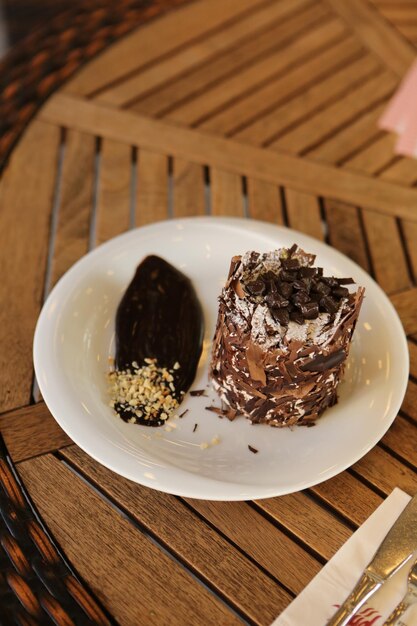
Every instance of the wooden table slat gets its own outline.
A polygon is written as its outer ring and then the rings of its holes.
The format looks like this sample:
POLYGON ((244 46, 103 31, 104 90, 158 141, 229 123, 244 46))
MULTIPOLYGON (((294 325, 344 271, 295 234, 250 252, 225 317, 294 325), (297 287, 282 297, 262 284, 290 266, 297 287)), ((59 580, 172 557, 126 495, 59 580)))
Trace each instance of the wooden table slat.
POLYGON ((346 255, 357 263, 364 269, 369 272, 370 270, 370 264, 364 239, 360 215, 359 211, 356 207, 334 200, 324 199, 324 208, 329 234, 329 238, 331 245, 346 255))
POLYGON ((210 168, 210 175, 211 201, 211 211, 212 215, 221 216, 227 216, 244 217, 244 209, 243 186, 242 179, 239 175, 222 170, 218 168, 210 168))
MULTIPOLYGON (((200 123, 201 127, 211 131, 232 134, 255 118, 260 117, 265 112, 298 95, 302 90, 358 57, 364 55, 354 38, 347 38, 342 25, 336 20, 324 21, 306 34, 304 33, 275 54, 240 72, 235 80, 224 82, 196 95, 183 105, 175 106, 175 92, 171 96, 173 103, 163 117, 178 123, 200 123)), ((179 89, 185 88, 181 83, 179 89)))
POLYGON ((56 458, 47 455, 21 463, 19 470, 40 512, 70 560, 97 596, 121 624, 137 626, 138 622, 157 625, 172 623, 173 608, 190 619, 191 623, 205 625, 209 615, 211 623, 238 624, 239 620, 219 601, 132 525, 56 458))
POLYGON ((100 175, 98 189, 96 216, 96 243, 99 244, 129 229, 131 223, 132 159, 132 148, 128 145, 104 138, 101 147, 100 175))
MULTIPOLYGON (((287 592, 246 558, 215 531, 208 526, 178 499, 173 496, 152 491, 116 475, 97 463, 76 447, 72 447, 62 451, 63 457, 67 459, 90 480, 97 485, 120 506, 171 550, 195 572, 199 573, 225 597, 230 599, 245 615, 256 623, 270 621, 289 600, 290 596, 287 592), (257 603, 253 603, 253 593, 257 598, 257 603), (239 572, 232 576, 231 572, 239 572)), ((290 542, 285 542, 286 549, 290 550, 290 542)), ((252 548, 252 551, 256 557, 256 549, 252 548)), ((310 561, 313 568, 315 561, 310 561)), ((295 544, 293 552, 298 548, 295 544)))
MULTIPOLYGON (((309 0, 294 0, 291 4, 279 2, 262 7, 256 12, 248 15, 217 32, 202 38, 194 39, 193 43, 146 69, 100 93, 96 100, 119 107, 129 106, 130 102, 138 100, 186 72, 235 46, 254 39, 261 40, 265 38, 264 30, 271 27, 275 22, 284 23, 280 28, 285 29, 286 19, 299 9, 309 5, 309 0)), ((316 11, 321 15, 325 14, 325 10, 320 8, 316 11)), ((296 14, 292 21, 300 23, 299 18, 296 14)))
POLYGON ((29 405, 0 415, 0 430, 13 460, 17 462, 39 455, 53 451, 64 446, 70 445, 72 441, 57 424, 43 401, 33 405, 29 405))
POLYGON ((286 208, 289 226, 294 229, 305 233, 320 240, 324 240, 324 232, 320 208, 319 201, 315 195, 309 194, 291 189, 286 188, 285 192, 286 204, 286 208))
POLYGON ((205 165, 209 163, 237 174, 250 176, 299 190, 372 208, 380 212, 416 221, 415 206, 417 199, 417 190, 404 188, 386 181, 373 179, 367 176, 317 163, 301 158, 248 146, 243 151, 241 143, 170 125, 166 123, 126 112, 122 112, 69 96, 61 94, 51 98, 41 111, 41 119, 54 123, 60 123, 80 129, 93 129, 98 135, 132 143, 148 149, 186 158, 205 165))
POLYGON ((0 288, 2 305, 1 310, 0 339, 1 344, 0 359, 0 410, 4 411, 28 404, 32 386, 33 371, 32 364, 32 342, 36 321, 42 302, 48 251, 49 231, 54 196, 60 136, 59 128, 37 121, 29 127, 15 151, 0 181, 0 228, 2 259, 2 278, 0 288))
POLYGON ((283 225, 285 221, 280 189, 276 185, 250 177, 247 180, 248 204, 248 211, 250 217, 258 220, 271 222, 276 224, 283 225))
MULTIPOLYGON (((200 73, 204 76, 209 75, 213 84, 209 83, 203 91, 194 92, 194 95, 178 106, 171 105, 167 117, 176 123, 198 125, 217 132, 222 124, 222 111, 246 96, 263 89, 264 85, 274 82, 277 87, 276 79, 302 61, 309 52, 320 51, 327 43, 335 41, 336 36, 343 37, 343 28, 336 20, 328 21, 319 5, 311 8, 301 16, 297 16, 289 23, 284 23, 267 37, 263 38, 262 47, 266 48, 266 53, 258 59, 259 51, 253 49, 254 42, 247 46, 243 60, 240 55, 233 56, 234 65, 222 80, 226 68, 218 67, 217 71, 220 76, 213 82, 213 67, 200 73), (274 46, 270 51, 266 47, 269 40, 269 47, 274 46), (285 56, 281 53, 285 47, 285 56), (246 58, 246 65, 241 65, 246 58), (234 74, 230 75, 231 70, 234 74)), ((359 46, 350 42, 350 46, 345 46, 345 58, 354 55, 358 56, 359 46)), ((134 110, 147 113, 151 110, 147 101, 144 107, 140 104, 134 110)), ((177 86, 181 91, 170 95, 176 98, 181 94, 185 79, 177 86)), ((194 85, 194 76, 190 76, 188 90, 194 85)), ((323 73, 330 62, 323 62, 323 73)), ((337 57, 330 65, 336 65, 338 61, 337 57)), ((156 100, 159 94, 157 92, 152 99, 156 100)))
POLYGON ((199 3, 195 2, 164 15, 156 21, 146 25, 140 29, 140 36, 135 32, 122 39, 95 59, 79 72, 64 88, 69 93, 88 96, 97 92, 114 82, 122 80, 128 74, 157 61, 162 57, 202 36, 207 35, 211 30, 223 27, 229 20, 238 19, 248 11, 255 9, 264 4, 265 0, 212 0, 204 6, 199 3), (187 24, 187 28, 183 29, 178 28, 179 21, 187 24), (159 45, 154 46, 157 40, 159 45))
POLYGON ((166 156, 150 150, 140 149, 138 156, 136 194, 136 226, 141 226, 158 220, 162 220, 168 218, 168 160, 166 156))
POLYGON ((185 217, 199 215, 204 215, 206 212, 204 170, 202 166, 178 157, 173 159, 173 209, 174 217, 185 217))
POLYGON ((53 253, 51 279, 52 287, 59 279, 89 248, 90 227, 93 207, 95 180, 95 173, 96 140, 93 135, 70 129, 66 133, 65 148, 59 202, 55 247, 53 253))
MULTIPOLYGON (((178 123, 189 124, 198 124, 200 120, 210 117, 245 97, 247 93, 252 94, 255 88, 257 93, 264 88, 265 83, 269 84, 296 66, 306 61, 306 54, 321 50, 334 42, 336 37, 344 37, 344 28, 335 20, 329 21, 326 17, 326 13, 320 5, 314 5, 306 11, 302 23, 297 16, 263 34, 261 38, 255 38, 239 49, 239 54, 233 51, 223 58, 199 68, 194 72, 165 87, 138 104, 133 109, 141 113, 162 115, 178 123), (310 32, 306 36, 305 29, 310 25, 310 32)), ((350 41, 350 46, 345 46, 345 58, 359 53, 359 45, 350 41)), ((336 66, 337 58, 331 65, 336 66)))
POLYGON ((343 97, 310 117, 299 125, 271 143, 266 141, 273 147, 299 154, 308 154, 310 150, 314 149, 335 131, 339 128, 343 128, 353 120, 363 113, 372 108, 391 94, 397 80, 388 73, 381 75, 369 75, 362 85, 356 80, 356 86, 351 88, 343 97))
POLYGON ((323 108, 343 99, 355 85, 359 85, 376 74, 379 70, 378 62, 370 56, 362 56, 361 58, 354 60, 338 70, 333 72, 322 80, 318 82, 313 82, 303 93, 276 107, 272 107, 265 114, 251 122, 244 124, 246 125, 233 136, 245 142, 257 145, 274 145, 279 143, 278 137, 287 130, 309 121, 314 114, 318 114, 323 108))
POLYGON ((382 18, 370 3, 364 0, 351 0, 347 3, 343 0, 325 0, 346 22, 369 49, 379 56, 386 66, 402 77, 415 58, 415 51, 411 44, 398 35, 395 30, 382 18))

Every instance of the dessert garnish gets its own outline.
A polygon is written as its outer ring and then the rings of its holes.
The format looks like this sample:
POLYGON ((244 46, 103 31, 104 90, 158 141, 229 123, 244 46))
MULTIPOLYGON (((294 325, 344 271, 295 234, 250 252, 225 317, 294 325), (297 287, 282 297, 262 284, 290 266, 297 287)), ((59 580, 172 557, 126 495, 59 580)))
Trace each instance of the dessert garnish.
POLYGON ((109 373, 111 405, 124 421, 151 426, 161 426, 178 407, 184 395, 193 382, 201 353, 204 328, 203 313, 192 283, 184 274, 159 257, 153 255, 145 258, 137 268, 135 275, 123 296, 116 313, 116 346, 115 369, 109 373))
POLYGON ((211 378, 221 400, 234 412, 232 419, 239 414, 245 415, 253 423, 266 423, 274 426, 311 425, 326 408, 337 402, 336 389, 341 377, 365 291, 360 287, 351 292, 346 286, 353 283, 353 279, 326 276, 322 268, 313 266, 315 256, 305 252, 295 244, 290 248, 262 254, 253 251, 232 259, 228 278, 219 300, 219 311, 213 346, 211 365, 211 378))

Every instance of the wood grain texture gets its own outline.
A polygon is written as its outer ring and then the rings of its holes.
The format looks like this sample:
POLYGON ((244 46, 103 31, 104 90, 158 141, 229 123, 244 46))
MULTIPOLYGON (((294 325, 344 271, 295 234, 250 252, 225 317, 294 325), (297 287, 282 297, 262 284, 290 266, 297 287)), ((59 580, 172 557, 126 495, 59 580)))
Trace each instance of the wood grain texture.
POLYGON ((362 268, 369 272, 370 266, 363 235, 359 210, 355 207, 348 204, 333 200, 325 200, 324 201, 324 208, 328 230, 329 238, 331 245, 359 264, 362 268))
POLYGON ((132 149, 128 145, 104 138, 101 147, 100 178, 98 188, 96 216, 96 243, 99 244, 128 230, 130 226, 131 196, 132 158, 132 149))
POLYGON ((285 192, 286 202, 286 209, 289 226, 294 229, 305 233, 320 240, 324 240, 324 231, 321 216, 319 202, 316 196, 286 188, 285 192))
MULTIPOLYGON (((177 498, 159 492, 155 492, 115 475, 89 457, 75 446, 62 451, 63 456, 114 500, 136 520, 161 541, 195 572, 201 574, 208 584, 213 586, 251 620, 255 623, 268 624, 290 600, 290 595, 261 571, 215 531, 208 526, 177 498), (253 593, 258 599, 257 603, 253 603, 253 593)), ((283 540, 287 550, 297 553, 297 546, 291 546, 291 542, 281 539, 278 532, 276 536, 278 547, 283 540)), ((293 584, 299 586, 308 579, 300 573, 293 584)), ((260 540, 255 546, 249 549, 250 554, 257 558, 260 540)), ((317 563, 310 558, 310 567, 317 569, 317 563)), ((260 517, 256 523, 263 523, 260 517)), ((221 502, 213 505, 221 507, 221 502)), ((273 563, 277 564, 277 559, 272 559, 273 563)))
POLYGON ((408 346, 410 357, 410 372, 412 376, 417 379, 417 344, 413 341, 408 341, 408 346))
POLYGON ((96 141, 93 135, 69 129, 66 136, 64 157, 55 244, 52 263, 51 279, 52 287, 70 267, 82 256, 88 252, 91 217, 93 206, 93 196, 95 177, 95 161, 96 141))
POLYGON ((250 8, 262 4, 261 0, 213 0, 209 3, 194 2, 189 5, 171 12, 135 31, 112 46, 80 71, 67 85, 64 89, 68 92, 80 95, 88 95, 98 92, 113 82, 122 80, 125 76, 153 62, 196 38, 203 36, 212 29, 218 28, 231 19, 235 19, 250 8), (187 24, 187 28, 178 28, 179 23, 187 24))
POLYGON ((401 411, 409 417, 417 424, 417 385, 414 381, 410 380, 407 389, 402 406, 401 407, 401 411))
POLYGON ((266 181, 284 185, 297 190, 372 208, 379 212, 416 221, 415 208, 417 200, 417 190, 400 187, 383 180, 375 180, 367 176, 300 158, 248 146, 243 151, 241 143, 207 135, 197 131, 176 127, 164 122, 125 112, 115 110, 63 94, 58 94, 49 100, 42 110, 40 116, 43 120, 59 124, 64 123, 74 128, 94 130, 97 134, 175 156, 180 156, 204 165, 209 164, 240 175, 252 176, 266 181))
POLYGON ((285 46, 275 54, 269 56, 227 80, 215 85, 202 93, 198 93, 187 102, 168 111, 164 118, 180 123, 198 122, 200 127, 215 132, 233 134, 237 129, 258 117, 265 111, 297 95, 306 88, 342 65, 347 64, 356 56, 360 56, 356 42, 345 37, 344 30, 339 21, 325 21, 285 46))
POLYGON ((120 623, 133 626, 142 623, 159 625, 176 623, 173 606, 179 614, 186 615, 192 624, 238 624, 239 620, 177 564, 163 552, 57 459, 47 455, 20 464, 20 471, 35 503, 49 526, 70 559, 98 597, 120 623))
POLYGON ((379 104, 362 114, 355 120, 350 123, 347 127, 340 129, 326 139, 317 147, 309 151, 309 158, 315 160, 337 164, 342 164, 366 145, 380 136, 380 132, 377 127, 377 122, 388 104, 385 101, 383 104, 379 104))
POLYGON ((390 298, 400 317, 406 333, 411 335, 417 332, 417 318, 415 313, 417 305, 417 288, 413 288, 394 294, 390 298))
POLYGON ((248 124, 247 123, 232 135, 247 143, 258 145, 272 145, 279 135, 303 122, 307 121, 312 115, 317 114, 324 108, 341 99, 353 89, 355 85, 359 85, 368 78, 376 74, 379 70, 378 64, 372 57, 362 56, 326 76, 320 81, 310 83, 307 89, 282 103, 278 101, 278 106, 273 103, 264 114, 248 124))
POLYGON ((348 90, 342 98, 312 115, 302 123, 272 142, 271 147, 299 154, 307 154, 314 149, 325 139, 333 134, 337 130, 346 126, 359 115, 371 108, 391 94, 397 81, 388 73, 372 77, 362 84, 348 90))
POLYGON ((334 10, 339 15, 353 28, 356 34, 370 50, 374 52, 384 63, 388 67, 401 78, 415 59, 415 50, 411 44, 398 35, 394 29, 382 18, 371 4, 362 0, 351 0, 347 3, 343 0, 325 0, 334 10), (391 53, 395 49, 395 54, 391 53))
MULTIPOLYGON (((269 83, 282 72, 279 67, 289 67, 301 60, 305 60, 305 53, 320 51, 323 47, 327 48, 332 39, 330 30, 319 25, 325 14, 321 8, 313 5, 300 14, 277 24, 273 23, 257 37, 251 38, 228 50, 223 54, 199 66, 193 71, 168 83, 133 105, 132 109, 148 115, 161 116, 180 122, 181 117, 188 114, 179 112, 183 106, 187 106, 186 102, 198 100, 205 108, 204 94, 212 97, 213 91, 222 86, 229 93, 230 83, 238 73, 243 83, 238 91, 240 100, 251 85, 256 85, 257 90, 262 89, 262 75, 269 83), (270 62, 271 57, 277 58, 277 51, 285 49, 286 61, 280 60, 275 70, 270 62), (316 29, 321 31, 323 42, 313 36, 316 29), (251 80, 255 66, 260 75, 251 80)), ((343 33, 343 26, 334 19, 335 33, 343 33)), ((202 116, 197 108, 193 105, 191 112, 195 120, 202 116)), ((226 95, 226 100, 230 100, 230 95, 226 95)))
POLYGON ((325 508, 311 498, 305 492, 301 492, 272 499, 257 501, 256 506, 266 513, 289 532, 311 548, 318 554, 327 560, 331 558, 334 554, 351 535, 352 531, 347 525, 337 519, 325 508))
POLYGON ((240 176, 236 174, 216 168, 210 168, 210 175, 211 203, 211 214, 217 216, 228 216, 243 217, 244 213, 244 203, 242 185, 242 180, 240 176))
POLYGON ((14 462, 18 462, 32 457, 50 452, 72 443, 72 441, 58 425, 43 402, 40 402, 34 405, 30 405, 4 413, 0 417, 0 430, 14 462))
MULTIPOLYGON (((124 107, 131 101, 138 100, 147 94, 155 91, 160 87, 217 55, 223 56, 228 49, 240 45, 247 39, 263 39, 263 30, 276 21, 285 21, 286 17, 307 4, 307 0, 293 0, 292 4, 280 2, 260 8, 256 12, 252 13, 212 34, 205 37, 196 39, 189 45, 161 60, 157 63, 117 85, 109 87, 98 95, 97 100, 118 107, 124 107)), ((321 15, 325 14, 325 10, 319 8, 318 11, 321 15)), ((295 18, 299 22, 299 18, 295 18)))
POLYGON ((150 150, 142 149, 138 153, 136 198, 136 226, 142 226, 155 221, 166 219, 168 215, 168 161, 165 155, 154 152, 150 150))
POLYGON ((277 186, 264 181, 249 177, 247 180, 248 206, 249 216, 252 218, 277 224, 284 225, 284 215, 280 191, 277 186))
POLYGON ((417 470, 416 449, 415 443, 416 433, 416 425, 401 416, 397 416, 393 424, 385 435, 382 440, 383 445, 395 453, 395 454, 400 460, 404 460, 415 470, 417 470))
MULTIPOLYGON (((363 223, 375 275, 380 285, 390 294, 412 286, 408 268, 404 248, 397 220, 393 217, 381 215, 371 211, 362 211, 362 217, 363 223)), ((344 162, 344 167, 372 175, 376 175, 381 169, 393 160, 395 139, 393 135, 384 133, 382 137, 370 144, 350 159, 344 162)))
MULTIPOLYGON (((163 90, 165 106, 157 109, 167 119, 186 125, 199 125, 201 119, 206 127, 216 131, 221 126, 222 112, 237 104, 237 109, 245 97, 257 93, 261 96, 265 86, 288 74, 293 68, 306 61, 306 56, 325 49, 339 37, 344 35, 343 25, 334 20, 329 23, 320 5, 315 5, 303 14, 302 22, 298 15, 257 38, 253 38, 244 48, 239 48, 239 54, 234 50, 209 68, 204 66, 196 75, 192 75, 163 90), (203 121, 214 116, 214 121, 203 121), (185 99, 184 92, 190 94, 185 99), (306 26, 311 31, 306 33, 306 26), (201 88, 196 90, 196 84, 201 88)), ((139 112, 152 113, 159 101, 159 92, 136 108, 139 112)), ((359 46, 351 41, 349 45, 345 45, 345 58, 358 53, 359 46)), ((335 50, 336 58, 331 65, 335 66, 338 61, 338 50, 335 50)), ((323 71, 330 64, 326 62, 323 71)))
POLYGON ((382 502, 382 498, 352 475, 348 472, 344 472, 331 479, 313 487, 309 490, 344 518, 359 527, 382 502))
POLYGON ((0 396, 0 412, 28 404, 32 385, 32 339, 43 296, 49 234, 59 147, 59 129, 37 121, 30 126, 16 148, 0 182, 0 200, 1 282, 0 291, 2 304, 0 318, 0 367, 1 373, 0 396))
POLYGON ((402 463, 397 459, 380 447, 377 446, 357 463, 352 468, 355 473, 359 475, 369 483, 388 496, 394 488, 397 487, 405 491, 410 495, 414 495, 417 491, 417 473, 402 463))
POLYGON ((194 163, 178 157, 173 160, 173 212, 175 217, 185 217, 197 215, 204 215, 206 211, 205 202, 205 191, 204 174, 203 167, 199 164, 194 163))
POLYGON ((212 502, 192 499, 187 501, 190 506, 219 531, 259 564, 292 592, 296 594, 302 590, 315 574, 319 572, 321 568, 320 562, 289 537, 279 528, 269 522, 252 507, 242 502, 212 502), (296 565, 301 561, 306 564, 302 572, 296 565), (271 551, 270 546, 274 545, 275 549, 271 551), (260 534, 255 530, 262 528, 260 534))

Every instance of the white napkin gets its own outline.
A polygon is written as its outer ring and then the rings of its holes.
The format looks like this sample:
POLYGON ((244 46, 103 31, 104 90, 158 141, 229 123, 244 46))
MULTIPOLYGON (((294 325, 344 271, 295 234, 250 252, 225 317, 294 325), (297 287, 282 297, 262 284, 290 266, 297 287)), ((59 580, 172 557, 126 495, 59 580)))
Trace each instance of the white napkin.
MULTIPOLYGON (((339 550, 299 595, 273 623, 273 626, 324 626, 349 594, 385 536, 410 499, 406 493, 397 488, 391 494, 339 550)), ((413 561, 409 561, 373 596, 349 622, 350 626, 382 626, 385 620, 403 596, 407 587, 407 577, 410 566, 413 561)), ((417 626, 417 605, 413 605, 399 622, 401 626, 417 626)))

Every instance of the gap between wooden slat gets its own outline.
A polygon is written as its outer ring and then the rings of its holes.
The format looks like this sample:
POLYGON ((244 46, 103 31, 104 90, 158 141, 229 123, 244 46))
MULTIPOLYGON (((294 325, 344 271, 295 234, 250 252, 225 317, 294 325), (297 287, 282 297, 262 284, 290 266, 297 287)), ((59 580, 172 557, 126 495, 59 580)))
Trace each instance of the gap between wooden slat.
POLYGON ((269 619, 273 618, 278 607, 273 608, 268 599, 270 593, 272 602, 288 602, 292 596, 279 587, 269 572, 264 572, 218 533, 204 522, 178 498, 147 489, 123 478, 117 477, 85 455, 82 451, 74 447, 63 451, 62 456, 108 497, 129 517, 133 519, 169 551, 206 584, 243 615, 252 622, 257 623, 262 621, 262 612, 267 610, 269 619), (260 599, 258 608, 252 607, 250 599, 243 583, 252 580, 252 587, 257 589, 257 594, 260 599), (238 588, 236 578, 228 578, 228 572, 231 568, 235 571, 240 571, 240 583, 238 588), (185 525, 194 538, 191 544, 181 532, 185 525), (211 552, 211 561, 207 561, 207 557, 211 552))
POLYGON ((412 45, 402 38, 390 24, 380 16, 377 10, 364 0, 330 0, 326 0, 336 13, 346 21, 367 48, 373 52, 384 62, 385 66, 389 68, 402 78, 415 59, 415 50, 412 45))
POLYGON ((215 587, 210 586, 191 569, 187 565, 184 561, 180 558, 162 542, 160 541, 155 533, 151 532, 125 509, 120 506, 115 499, 107 496, 96 483, 91 480, 88 476, 80 471, 75 464, 67 460, 64 455, 58 453, 53 455, 70 471, 105 502, 110 507, 115 510, 118 514, 129 522, 132 526, 152 543, 189 576, 216 598, 219 602, 223 604, 227 610, 233 613, 240 622, 249 626, 250 622, 220 595, 215 587))
POLYGON ((180 156, 205 165, 209 164, 240 175, 253 176, 257 178, 324 197, 334 198, 375 209, 380 212, 416 221, 415 210, 417 199, 417 191, 336 168, 280 153, 274 153, 249 146, 243 146, 237 142, 207 135, 198 131, 175 127, 163 122, 124 112, 120 112, 69 96, 60 94, 51 98, 42 110, 41 118, 49 122, 66 124, 80 129, 87 128, 99 135, 134 144, 169 155, 180 156))
POLYGON ((259 91, 266 82, 272 80, 299 63, 310 52, 329 47, 329 39, 335 40, 343 35, 343 29, 334 22, 329 23, 315 6, 304 15, 304 21, 294 18, 269 30, 259 39, 254 39, 199 67, 194 71, 170 83, 134 105, 133 110, 152 116, 165 117, 188 125, 197 123, 200 118, 208 118, 214 111, 230 105, 230 101, 242 98, 248 92, 259 91))
POLYGON ((225 85, 221 84, 195 98, 187 104, 169 113, 168 118, 180 122, 231 136, 269 112, 303 92, 308 86, 326 78, 330 74, 358 59, 361 55, 359 47, 354 40, 346 39, 340 36, 334 36, 329 41, 329 35, 339 27, 338 23, 319 20, 317 29, 308 29, 308 35, 298 38, 285 48, 270 56, 264 61, 229 79, 225 85), (343 49, 347 52, 341 61, 343 49), (331 25, 335 25, 333 31, 328 30, 331 25), (347 51, 350 47, 352 51, 350 55, 347 51))
POLYGON ((97 101, 110 104, 116 107, 128 107, 135 102, 157 91, 159 87, 171 82, 183 74, 193 70, 197 66, 208 61, 215 56, 227 54, 228 49, 236 45, 242 45, 249 39, 262 39, 275 22, 284 22, 292 16, 310 4, 310 0, 294 0, 291 4, 280 2, 269 5, 242 19, 208 37, 201 39, 175 54, 171 54, 166 60, 155 65, 147 70, 134 75, 129 79, 101 93, 96 97, 97 101))
POLYGON ((0 412, 27 404, 30 400, 33 380, 32 349, 33 334, 43 299, 52 213, 57 169, 59 159, 60 129, 35 120, 26 130, 3 173, 0 183, 0 229, 2 253, 2 279, 0 289, 1 300, 3 304, 1 308, 0 341, 2 348, 0 358, 0 412))
POLYGON ((270 2, 255 0, 211 0, 210 3, 195 2, 171 12, 144 26, 117 42, 90 63, 83 69, 65 86, 65 90, 70 93, 92 97, 106 87, 124 80, 131 75, 159 62, 171 54, 218 29, 222 29, 226 25, 270 2), (178 28, 179 21, 187 24, 187 28, 178 28), (153 45, 158 41, 158 46, 153 45))
POLYGON ((21 463, 19 470, 34 500, 46 522, 69 558, 89 585, 120 623, 135 626, 139 621, 154 624, 166 623, 174 605, 181 614, 188 615, 192 623, 206 625, 208 614, 213 623, 238 624, 239 620, 220 602, 181 567, 141 534, 125 519, 106 503, 72 472, 56 459, 49 455, 21 463), (126 602, 126 597, 134 593, 135 603, 126 602), (140 593, 136 592, 140 581, 140 593), (123 561, 123 569, 119 566, 123 561))

